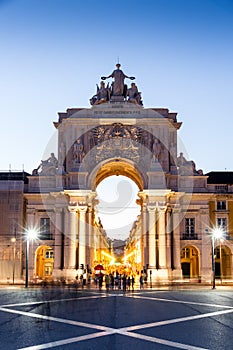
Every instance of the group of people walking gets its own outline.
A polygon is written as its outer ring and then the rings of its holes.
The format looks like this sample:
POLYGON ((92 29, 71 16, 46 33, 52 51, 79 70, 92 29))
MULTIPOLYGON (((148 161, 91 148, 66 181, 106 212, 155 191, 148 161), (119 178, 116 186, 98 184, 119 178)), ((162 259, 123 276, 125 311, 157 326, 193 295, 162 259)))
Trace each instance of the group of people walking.
POLYGON ((95 283, 97 288, 98 286, 101 291, 104 282, 107 291, 112 290, 123 290, 124 293, 128 290, 134 290, 135 278, 132 274, 132 276, 128 276, 125 274, 122 275, 118 274, 115 277, 114 275, 110 273, 111 274, 106 274, 105 276, 101 275, 95 277, 95 283))

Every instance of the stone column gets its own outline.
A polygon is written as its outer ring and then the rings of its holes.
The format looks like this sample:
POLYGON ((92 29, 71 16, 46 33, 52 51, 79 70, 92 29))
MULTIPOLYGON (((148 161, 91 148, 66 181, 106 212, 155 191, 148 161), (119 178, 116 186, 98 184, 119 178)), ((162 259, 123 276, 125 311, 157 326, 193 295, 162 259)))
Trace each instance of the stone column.
POLYGON ((147 219, 147 210, 146 205, 143 204, 142 207, 142 211, 141 216, 142 216, 141 235, 140 243, 141 251, 141 260, 142 266, 146 266, 147 263, 149 263, 148 244, 148 238, 147 219))
POLYGON ((78 210, 80 214, 79 219, 79 265, 82 264, 83 264, 85 268, 86 264, 86 216, 87 206, 78 206, 78 210))
POLYGON ((88 230, 89 238, 89 261, 88 263, 90 267, 92 266, 95 258, 94 257, 94 244, 95 246, 94 239, 94 225, 93 220, 94 214, 93 212, 94 210, 91 206, 89 209, 88 230))
POLYGON ((159 243, 159 268, 164 269, 166 268, 166 236, 165 227, 166 227, 165 223, 165 219, 166 207, 162 208, 160 206, 158 214, 158 223, 159 231, 158 229, 159 243))
POLYGON ((211 281, 212 277, 212 262, 211 241, 212 241, 210 233, 208 229, 210 227, 210 223, 209 208, 204 208, 200 210, 201 220, 200 219, 201 225, 200 229, 201 233, 201 237, 198 238, 201 239, 201 254, 199 262, 200 264, 200 272, 201 280, 202 282, 207 281, 211 281))
POLYGON ((68 238, 67 257, 67 262, 68 262, 67 266, 68 270, 68 274, 72 276, 73 277, 75 273, 76 263, 76 249, 77 229, 77 206, 68 206, 69 212, 70 230, 68 238))
POLYGON ((180 235, 180 209, 174 209, 173 212, 173 230, 174 238, 173 245, 172 250, 173 248, 174 264, 173 277, 176 278, 180 278, 182 277, 181 264, 180 254, 181 254, 180 235))
POLYGON ((166 265, 169 270, 171 269, 171 221, 170 217, 171 213, 171 208, 168 208, 167 212, 166 213, 166 265))
POLYGON ((62 230, 62 208, 56 208, 55 211, 55 238, 54 257, 54 265, 53 276, 58 276, 58 271, 61 267, 61 254, 62 236, 61 238, 62 230))
POLYGON ((149 256, 149 268, 155 268, 156 266, 156 224, 155 215, 156 207, 154 206, 148 206, 149 218, 149 225, 148 229, 149 233, 149 244, 148 248, 149 256))

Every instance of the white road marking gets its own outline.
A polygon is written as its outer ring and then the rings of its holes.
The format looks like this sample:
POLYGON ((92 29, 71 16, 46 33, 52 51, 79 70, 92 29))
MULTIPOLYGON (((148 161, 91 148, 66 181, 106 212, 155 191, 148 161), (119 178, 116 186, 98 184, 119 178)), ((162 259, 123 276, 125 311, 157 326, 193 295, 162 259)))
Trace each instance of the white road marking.
POLYGON ((109 335, 112 333, 110 332, 99 332, 91 334, 72 338, 65 339, 53 342, 43 344, 32 346, 21 348, 17 350, 38 350, 47 349, 63 345, 65 345, 73 343, 91 339, 104 336, 109 335))
POLYGON ((23 311, 10 309, 6 308, 1 308, 0 306, 0 311, 16 314, 29 317, 41 319, 50 321, 57 322, 65 324, 70 324, 70 325, 83 327, 101 330, 102 331, 112 331, 116 329, 99 325, 98 325, 82 322, 66 319, 49 316, 37 314, 36 313, 26 312, 23 311))
POLYGON ((150 297, 138 295, 130 295, 126 294, 125 296, 129 298, 143 299, 148 300, 158 301, 175 303, 188 304, 202 306, 214 307, 231 309, 232 308, 233 310, 233 306, 229 306, 218 304, 212 304, 196 302, 179 300, 169 299, 153 297, 150 297))
POLYGON ((179 348, 177 349, 195 350, 208 350, 208 349, 189 345, 171 341, 149 336, 144 335, 136 333, 128 332, 125 332, 121 333, 127 336, 132 337, 133 337, 137 339, 145 340, 147 341, 165 345, 172 347, 179 348))
POLYGON ((183 322, 197 320, 195 319, 200 319, 204 318, 217 316, 229 313, 233 313, 233 310, 231 309, 229 310, 225 310, 196 315, 184 317, 173 319, 161 321, 154 322, 146 324, 137 325, 128 327, 122 328, 123 331, 132 331, 142 329, 144 328, 157 327, 171 324, 183 322))
POLYGON ((70 298, 64 299, 46 300, 42 301, 27 302, 23 303, 11 304, 0 305, 0 307, 11 307, 36 305, 42 304, 59 302, 74 301, 89 299, 93 299, 104 298, 111 296, 114 296, 112 295, 106 295, 102 294, 104 295, 89 296, 83 297, 70 298))
POLYGON ((141 299, 157 301, 172 302, 184 304, 192 304, 202 306, 206 306, 227 308, 227 310, 223 310, 190 316, 167 320, 132 326, 116 329, 109 327, 71 320, 43 315, 34 313, 11 309, 8 307, 22 306, 55 302, 79 300, 111 296, 111 294, 100 294, 100 295, 66 299, 52 300, 47 301, 26 303, 10 304, 0 307, 0 311, 9 313, 18 314, 24 316, 42 319, 71 325, 99 330, 99 331, 92 334, 85 335, 56 341, 44 344, 35 345, 19 349, 20 350, 34 350, 47 349, 68 344, 110 335, 114 334, 118 334, 142 340, 165 345, 176 348, 190 350, 206 350, 205 348, 197 347, 167 340, 132 332, 133 331, 146 328, 157 327, 176 323, 192 321, 195 320, 210 317, 221 315, 229 313, 233 313, 233 307, 215 304, 208 304, 195 302, 181 301, 175 300, 132 295, 134 296, 122 294, 112 294, 112 296, 121 296, 133 297, 141 299))

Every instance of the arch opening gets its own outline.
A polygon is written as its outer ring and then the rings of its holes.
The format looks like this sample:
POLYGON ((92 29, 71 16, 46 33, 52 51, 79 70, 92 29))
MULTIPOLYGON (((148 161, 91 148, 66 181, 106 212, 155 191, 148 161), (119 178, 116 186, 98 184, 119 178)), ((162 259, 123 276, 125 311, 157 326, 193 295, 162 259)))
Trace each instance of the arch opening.
POLYGON ((137 198, 137 194, 139 190, 138 186, 130 179, 125 176, 121 175, 111 175, 100 182, 96 189, 98 197, 99 203, 97 206, 98 215, 100 218, 104 228, 106 231, 110 239, 120 239, 125 240, 128 236, 131 228, 133 224, 140 212, 140 208, 136 202, 137 198))
POLYGON ((199 268, 200 264, 199 260, 200 258, 198 249, 194 246, 185 246, 181 251, 181 264, 182 274, 184 278, 195 278, 199 277, 199 268))
POLYGON ((224 245, 220 244, 219 246, 215 247, 214 253, 215 263, 215 277, 218 279, 223 280, 221 279, 231 278, 231 252, 229 248, 223 244, 224 245))
POLYGON ((99 164, 97 166, 90 175, 90 186, 94 191, 102 181, 107 178, 111 176, 117 176, 121 175, 131 180, 135 183, 141 192, 146 186, 146 179, 143 178, 142 172, 140 172, 135 163, 128 161, 130 160, 125 160, 121 158, 115 158, 99 164))
MULTIPOLYGON (((108 264, 117 266, 119 272, 122 268, 126 269, 126 265, 124 261, 125 249, 127 243, 127 239, 130 235, 133 226, 137 220, 141 209, 136 202, 138 198, 137 196, 139 189, 138 185, 128 177, 118 174, 120 175, 111 175, 106 177, 99 182, 96 190, 97 194, 97 198, 99 202, 96 207, 98 216, 109 240, 110 252, 111 259, 108 264)), ((106 260, 106 252, 103 252, 102 263, 106 260)))
POLYGON ((35 268, 35 272, 36 278, 41 279, 52 279, 52 274, 54 266, 54 253, 53 248, 47 245, 43 245, 39 247, 38 247, 36 251, 35 257, 36 261, 35 268))

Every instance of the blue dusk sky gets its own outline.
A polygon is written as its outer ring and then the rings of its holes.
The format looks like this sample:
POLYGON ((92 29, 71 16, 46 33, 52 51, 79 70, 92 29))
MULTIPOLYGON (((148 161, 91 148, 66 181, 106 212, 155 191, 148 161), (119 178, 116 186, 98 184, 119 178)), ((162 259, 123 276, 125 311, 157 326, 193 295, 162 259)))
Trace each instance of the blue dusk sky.
MULTIPOLYGON (((71 107, 89 107, 89 99, 95 92, 101 76, 110 74, 115 67, 118 57, 125 73, 136 77, 136 82, 142 94, 145 108, 154 107, 163 107, 178 113, 178 120, 183 122, 179 135, 184 144, 190 159, 195 161, 198 169, 202 168, 206 172, 213 170, 233 170, 231 141, 232 137, 233 115, 232 103, 233 95, 233 0, 148 0, 140 1, 120 0, 116 1, 42 0, 0 0, 0 80, 1 132, 0 143, 1 147, 0 170, 7 170, 10 163, 12 170, 24 168, 28 173, 39 164, 49 141, 54 135, 55 129, 52 122, 57 120, 57 113, 71 107)), ((53 152, 57 152, 55 144, 53 152)))
POLYGON ((53 121, 57 121, 57 112, 73 107, 89 107, 89 99, 95 92, 101 76, 111 74, 119 57, 122 70, 128 75, 136 77, 136 83, 142 94, 144 107, 165 108, 178 113, 178 120, 183 123, 178 135, 185 146, 189 160, 194 160, 198 169, 203 169, 204 173, 214 170, 233 170, 232 156, 233 98, 233 0, 136 0, 100 1, 84 0, 0 0, 0 110, 1 114, 0 143, 1 149, 0 170, 8 170, 11 163, 11 170, 22 170, 22 167, 30 173, 50 151, 57 154, 53 121))

